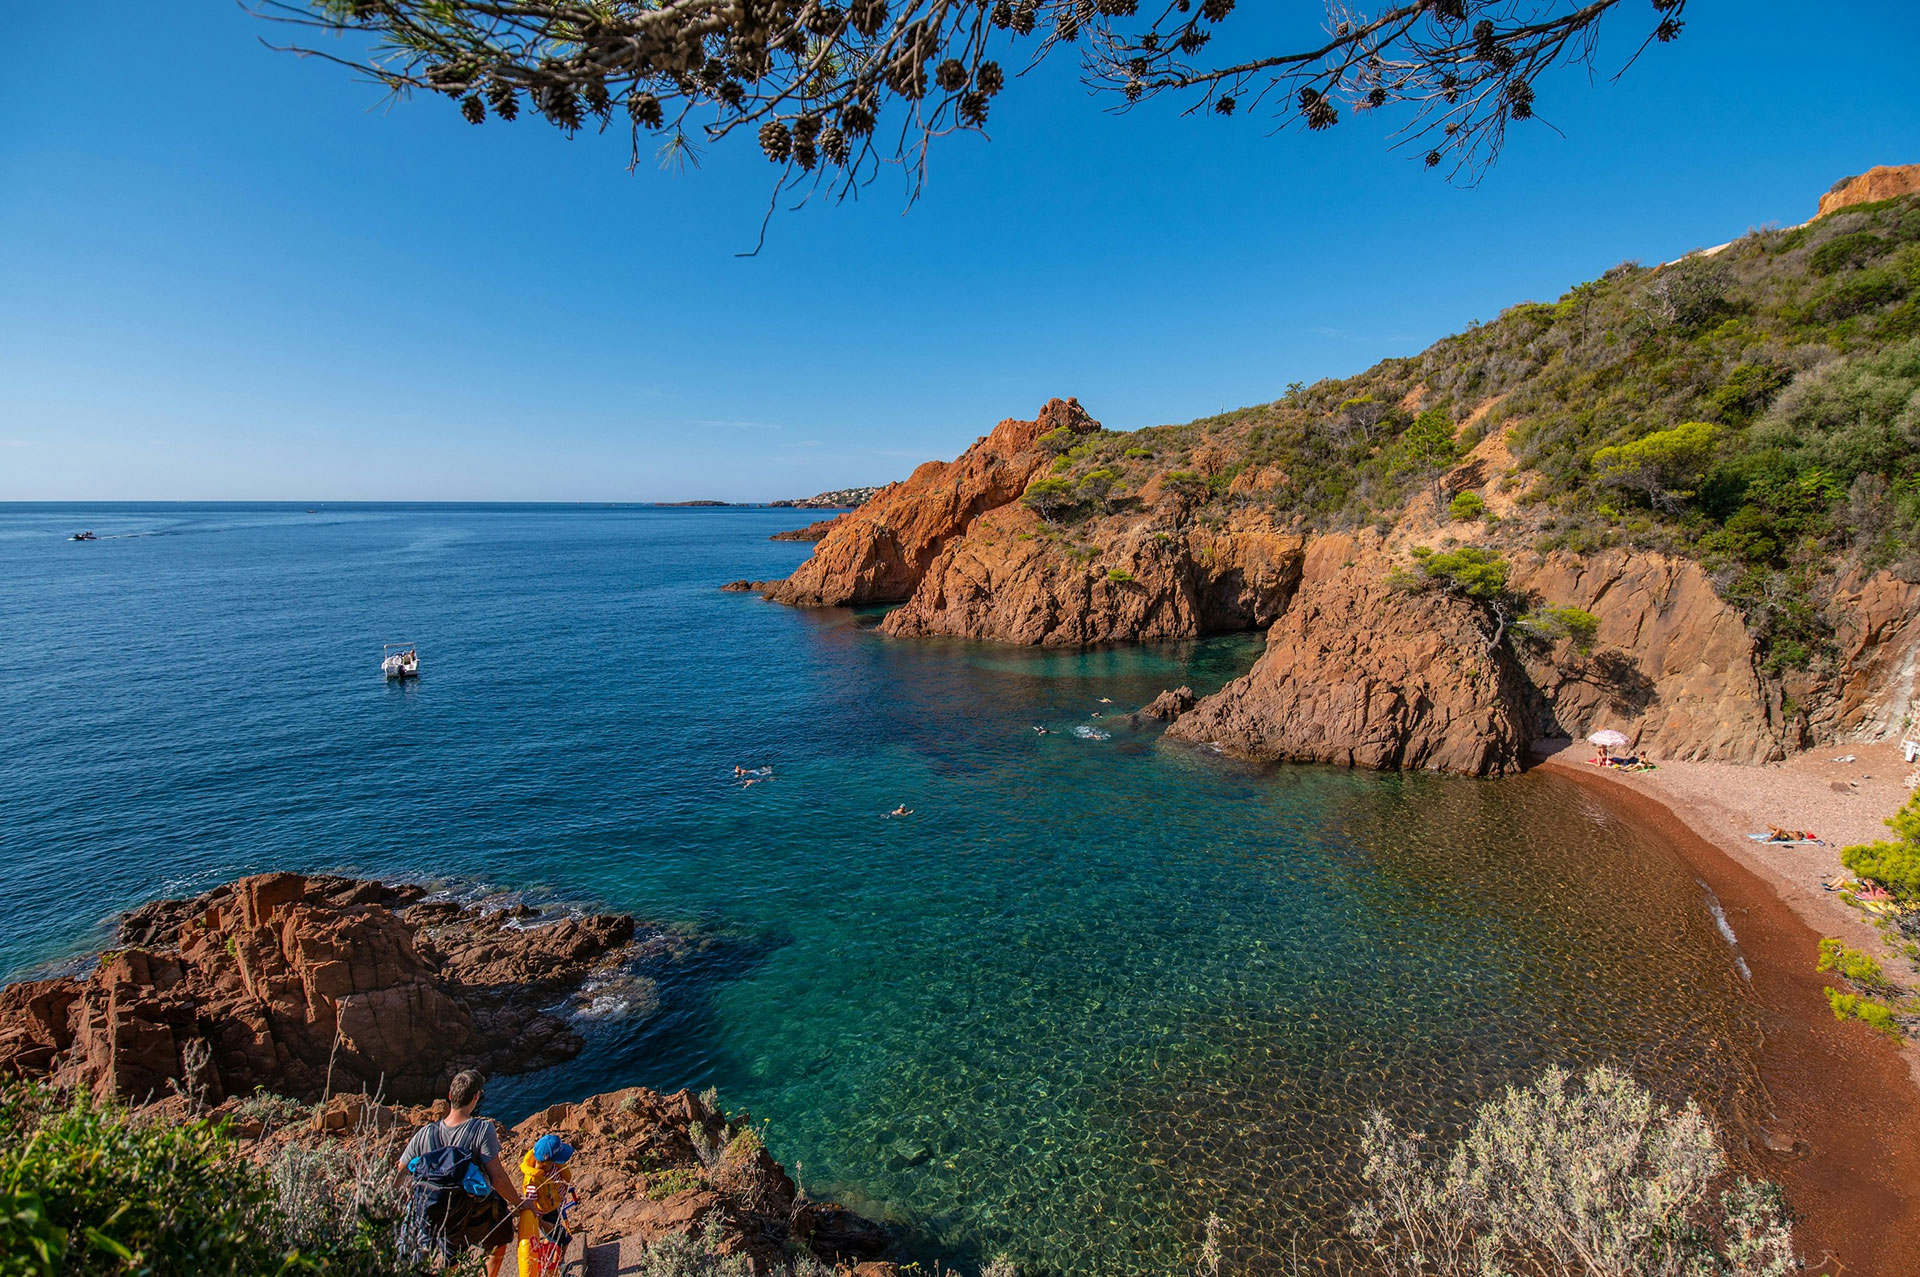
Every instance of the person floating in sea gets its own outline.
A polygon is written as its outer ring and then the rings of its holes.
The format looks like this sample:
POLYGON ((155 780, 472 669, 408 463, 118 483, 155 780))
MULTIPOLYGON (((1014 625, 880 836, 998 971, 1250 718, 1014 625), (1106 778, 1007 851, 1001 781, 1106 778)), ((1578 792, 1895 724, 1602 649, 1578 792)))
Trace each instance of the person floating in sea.
POLYGON ((892 811, 886 814, 892 817, 905 817, 914 814, 912 810, 901 804, 892 811))
POLYGON ((1050 734, 1049 729, 1039 725, 1034 725, 1033 729, 1037 734, 1042 735, 1050 734))
POLYGON ((522 1180, 521 1207, 517 1213, 518 1269, 520 1277, 542 1277, 544 1266, 536 1252, 541 1235, 553 1233, 560 1222, 562 1209, 575 1194, 568 1164, 575 1150, 558 1135, 549 1133, 540 1137, 523 1156, 519 1167, 522 1180))

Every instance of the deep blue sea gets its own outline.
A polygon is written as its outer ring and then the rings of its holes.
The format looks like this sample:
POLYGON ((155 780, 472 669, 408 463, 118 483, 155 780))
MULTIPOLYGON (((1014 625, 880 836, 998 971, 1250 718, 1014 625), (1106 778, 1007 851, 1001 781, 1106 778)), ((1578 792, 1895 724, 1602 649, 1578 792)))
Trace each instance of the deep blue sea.
POLYGON ((920 1254, 970 1263, 1002 1251, 1038 1270, 1163 1273, 1190 1266, 1207 1214, 1219 1213, 1231 1268, 1271 1272, 1331 1256, 1357 1185, 1356 1124, 1373 1107, 1445 1134, 1480 1100, 1551 1062, 1619 1061, 1674 1099, 1694 1094, 1729 1116, 1752 1101, 1756 1014, 1702 887, 1668 850, 1568 783, 1538 774, 1507 782, 1246 767, 1118 721, 1165 686, 1218 687, 1258 656, 1258 637, 1070 653, 879 637, 868 614, 793 611, 715 586, 786 574, 810 547, 766 540, 808 512, 575 506, 0 506, 0 974, 12 979, 100 946, 117 910, 266 869, 342 870, 522 895, 544 905, 614 907, 706 937, 705 955, 586 1027, 591 1045, 575 1063, 489 1088, 503 1116, 615 1085, 716 1087, 728 1108, 750 1110, 807 1187, 892 1221, 920 1254), (417 643, 424 673, 402 687, 377 670, 385 641, 417 643), (734 767, 773 768, 768 781, 743 788, 734 767))

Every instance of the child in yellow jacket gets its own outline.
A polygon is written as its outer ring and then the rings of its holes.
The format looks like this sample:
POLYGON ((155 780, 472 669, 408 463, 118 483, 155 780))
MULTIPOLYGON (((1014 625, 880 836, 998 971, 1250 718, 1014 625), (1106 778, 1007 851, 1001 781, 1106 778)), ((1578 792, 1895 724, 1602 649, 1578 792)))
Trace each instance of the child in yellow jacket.
POLYGON ((544 1225, 552 1223, 572 1193, 570 1168, 566 1164, 573 1155, 574 1149, 556 1134, 542 1135, 520 1162, 523 1196, 516 1222, 518 1242, 518 1269, 520 1277, 543 1277, 542 1263, 536 1252, 544 1225))

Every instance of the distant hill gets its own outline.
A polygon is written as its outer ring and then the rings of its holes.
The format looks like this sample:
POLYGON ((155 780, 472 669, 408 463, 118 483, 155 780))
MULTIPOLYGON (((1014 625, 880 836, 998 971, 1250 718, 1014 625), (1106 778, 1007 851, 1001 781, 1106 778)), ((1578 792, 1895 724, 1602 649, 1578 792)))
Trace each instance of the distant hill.
POLYGON ((880 487, 854 487, 824 492, 809 498, 779 500, 769 503, 772 507, 813 509, 818 508, 856 508, 865 504, 881 491, 880 487))

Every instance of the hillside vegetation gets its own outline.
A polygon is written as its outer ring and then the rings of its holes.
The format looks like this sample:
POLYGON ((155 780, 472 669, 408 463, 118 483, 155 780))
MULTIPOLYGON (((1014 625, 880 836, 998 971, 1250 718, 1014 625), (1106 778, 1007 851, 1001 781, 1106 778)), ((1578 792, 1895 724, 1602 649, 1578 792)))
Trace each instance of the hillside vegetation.
MULTIPOLYGON (((1354 377, 1293 385, 1282 399, 1181 425, 1052 440, 1059 457, 1025 498, 1071 541, 1075 522, 1123 508, 1169 504, 1199 522, 1222 520, 1236 507, 1259 506, 1306 529, 1329 530, 1393 522, 1416 492, 1439 491, 1439 475, 1489 433, 1504 429, 1514 463, 1499 484, 1520 502, 1500 540, 1582 553, 1620 545, 1679 553, 1701 561, 1721 595, 1744 613, 1769 673, 1819 666, 1832 641, 1820 604, 1852 570, 1890 567, 1905 580, 1920 578, 1920 195, 1849 208, 1796 229, 1753 232, 1722 249, 1653 269, 1625 263, 1545 304, 1522 304, 1408 358, 1387 360, 1354 377)), ((1452 509, 1464 542, 1489 515, 1475 500, 1452 509)))

